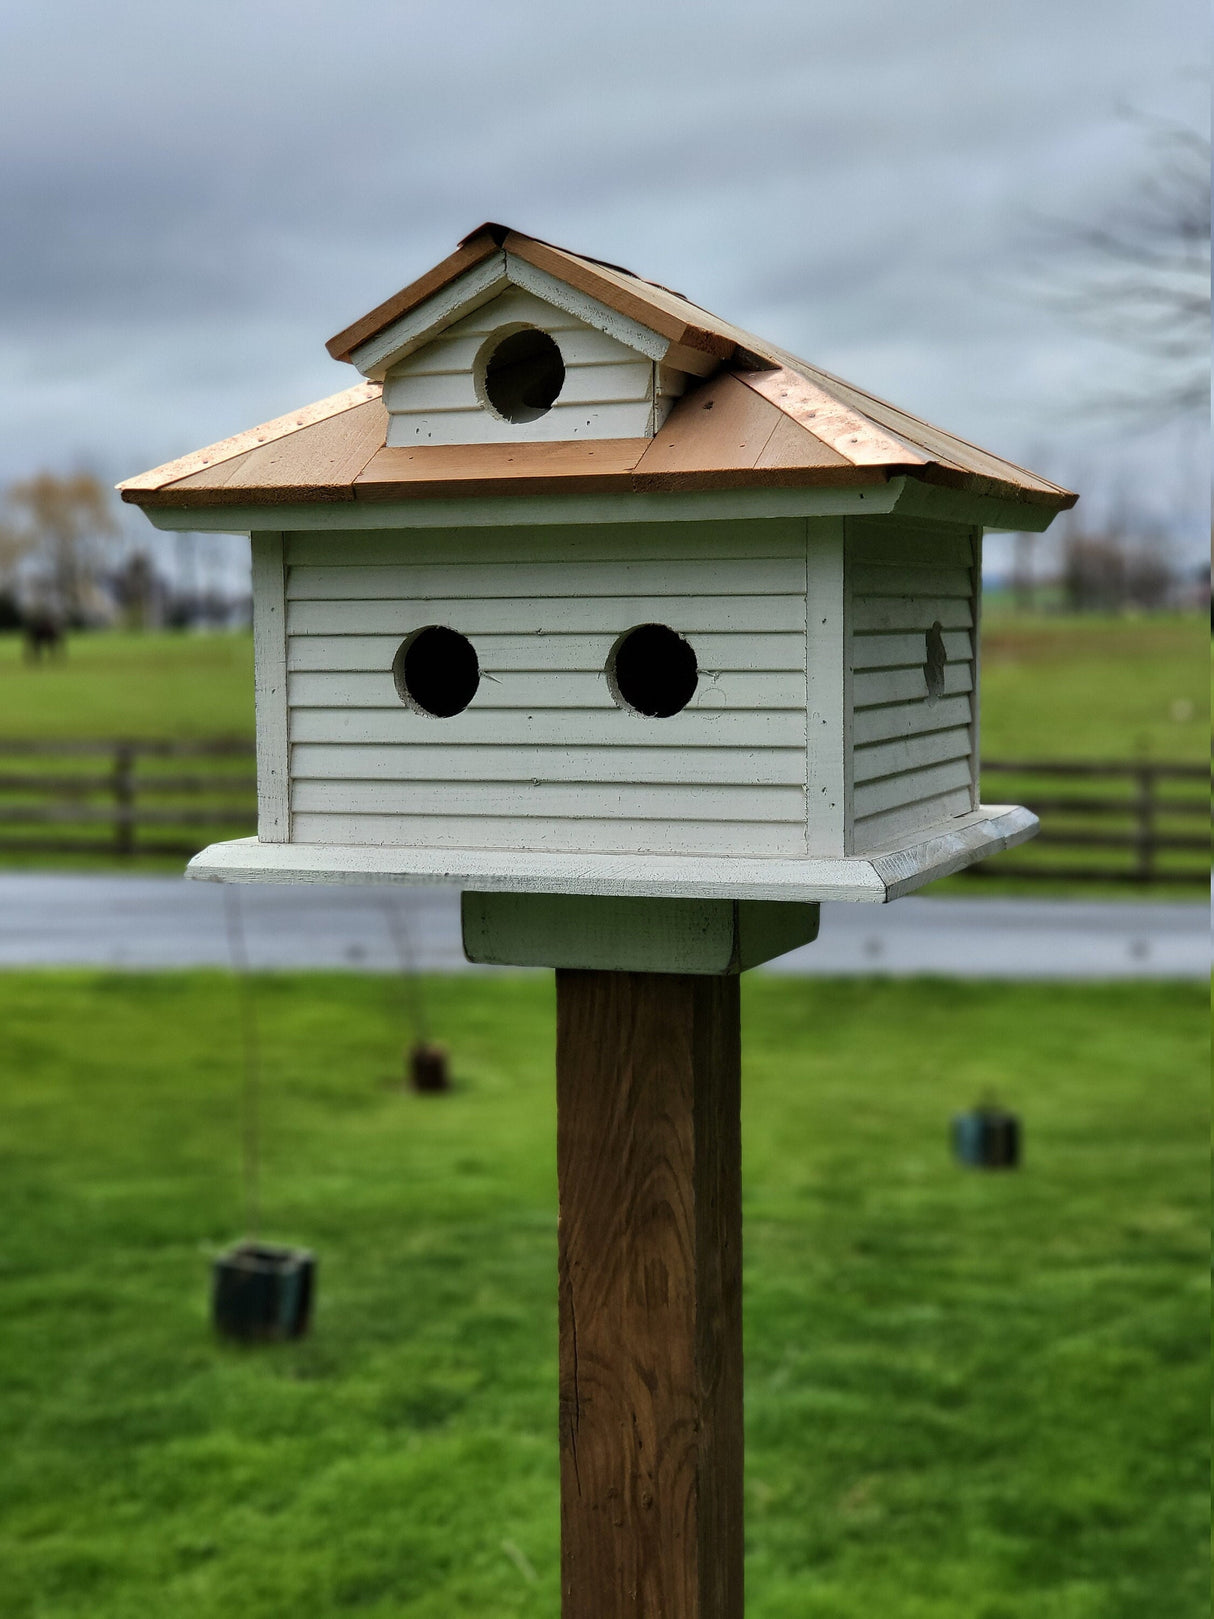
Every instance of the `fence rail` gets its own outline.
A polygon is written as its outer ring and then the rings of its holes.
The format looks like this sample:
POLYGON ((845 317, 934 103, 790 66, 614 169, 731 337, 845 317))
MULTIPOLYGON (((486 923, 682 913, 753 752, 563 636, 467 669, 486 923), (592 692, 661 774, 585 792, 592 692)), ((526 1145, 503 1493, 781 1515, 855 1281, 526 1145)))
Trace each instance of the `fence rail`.
POLYGON ((1139 761, 999 761, 983 761, 984 798, 1022 803, 1042 819, 1038 838, 1005 857, 969 867, 966 876, 1083 883, 1208 885, 1210 878, 1210 771, 1206 765, 1139 761), (1101 858, 1091 861, 1056 861, 1054 850, 1091 850, 1101 858), (1202 865, 1174 856, 1203 854, 1202 865), (1206 825, 1200 835, 1192 830, 1192 822, 1199 817, 1206 825), (1114 864, 1111 852, 1125 856, 1114 864), (1066 791, 1070 782, 1077 783, 1077 791, 1066 791))
MULTIPOLYGON (((254 744, 241 738, 182 742, 125 739, 48 741, 0 739, 0 853, 103 855, 124 860, 140 855, 190 856, 217 834, 248 835, 256 826, 256 781, 252 769, 234 769, 235 760, 252 766, 254 744)), ((1016 761, 984 761, 985 798, 1023 803, 1042 818, 1042 831, 1034 842, 1006 856, 970 867, 966 875, 1045 881, 1203 885, 1209 882, 1209 773, 1206 766, 1181 763, 1016 761), (1054 851, 1089 851, 1094 859, 1057 858, 1054 851), (1200 836, 1191 825, 1198 816, 1208 823, 1200 836), (1202 864, 1184 857, 1204 854, 1202 864)))
POLYGON ((182 742, 134 739, 45 741, 0 739, 0 853, 104 855, 124 860, 139 855, 192 856, 210 838, 189 833, 227 831, 230 836, 249 834, 256 829, 256 779, 253 771, 224 768, 235 760, 252 763, 255 746, 242 738, 182 742), (30 829, 10 835, 8 829, 30 829))

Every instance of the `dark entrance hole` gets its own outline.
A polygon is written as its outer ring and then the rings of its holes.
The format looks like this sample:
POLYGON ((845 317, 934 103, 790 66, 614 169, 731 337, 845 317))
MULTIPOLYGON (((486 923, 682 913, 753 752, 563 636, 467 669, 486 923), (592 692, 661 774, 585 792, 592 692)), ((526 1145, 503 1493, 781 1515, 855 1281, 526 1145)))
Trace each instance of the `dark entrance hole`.
POLYGON ((484 365, 482 387, 486 400, 497 415, 512 423, 528 423, 546 414, 559 395, 565 379, 565 367, 558 344, 546 332, 527 327, 504 338, 491 350, 484 365))
POLYGON ((619 639, 608 658, 607 671, 610 685, 617 702, 649 717, 670 717, 685 708, 696 691, 698 678, 697 660, 691 645, 671 628, 658 624, 645 624, 632 629, 619 639))
POLYGON ((392 664, 392 674, 398 696, 408 706, 436 717, 450 717, 466 709, 478 689, 480 677, 479 665, 475 649, 467 638, 453 629, 435 625, 416 630, 398 649, 392 664))

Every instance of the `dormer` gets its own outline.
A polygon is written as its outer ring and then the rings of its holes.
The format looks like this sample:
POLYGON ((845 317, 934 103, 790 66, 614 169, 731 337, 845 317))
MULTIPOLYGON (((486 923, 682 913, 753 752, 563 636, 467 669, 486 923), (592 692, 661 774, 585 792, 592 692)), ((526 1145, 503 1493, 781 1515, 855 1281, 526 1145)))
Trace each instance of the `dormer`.
POLYGON ((702 328, 687 320, 687 303, 652 283, 644 283, 645 300, 615 283, 627 273, 585 260, 594 293, 570 280, 570 255, 500 226, 485 225, 464 240, 452 259, 329 343, 331 353, 354 364, 368 380, 382 381, 389 447, 654 438, 690 382, 710 375, 736 348, 731 336, 706 314, 702 328), (618 304, 632 302, 645 319, 603 300, 604 291, 618 304), (683 305, 677 316, 662 307, 663 300, 683 305))

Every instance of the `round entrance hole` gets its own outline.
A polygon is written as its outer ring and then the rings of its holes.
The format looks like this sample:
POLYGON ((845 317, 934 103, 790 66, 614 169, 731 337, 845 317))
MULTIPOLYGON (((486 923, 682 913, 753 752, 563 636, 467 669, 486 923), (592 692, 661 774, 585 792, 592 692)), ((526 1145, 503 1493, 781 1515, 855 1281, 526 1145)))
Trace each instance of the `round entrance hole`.
POLYGON ((537 328, 524 328, 491 343, 476 371, 482 397, 496 415, 510 423, 521 424, 536 420, 548 412, 559 395, 565 379, 565 368, 560 349, 551 336, 537 328))
POLYGON ((630 630, 618 640, 608 658, 607 673, 611 692, 619 704, 649 717, 669 717, 686 708, 697 688, 698 672, 696 656, 690 644, 674 630, 661 624, 645 624, 630 630))
POLYGON ((480 677, 479 665, 475 649, 465 636, 445 626, 433 625, 416 630, 399 648, 392 662, 392 674, 398 696, 407 706, 435 717, 451 717, 467 708, 478 689, 480 677))

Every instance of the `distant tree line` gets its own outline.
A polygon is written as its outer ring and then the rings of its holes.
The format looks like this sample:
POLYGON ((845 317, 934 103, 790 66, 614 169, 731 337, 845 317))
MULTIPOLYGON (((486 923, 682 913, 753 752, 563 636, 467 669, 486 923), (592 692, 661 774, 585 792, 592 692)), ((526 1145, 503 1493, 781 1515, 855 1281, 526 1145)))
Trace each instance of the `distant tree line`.
POLYGON ((157 569, 148 551, 123 545, 111 490, 92 473, 43 471, 13 483, 0 496, 0 632, 24 631, 31 656, 56 650, 68 629, 109 627, 148 628, 226 627, 232 623, 233 602, 227 594, 184 588, 157 569))

